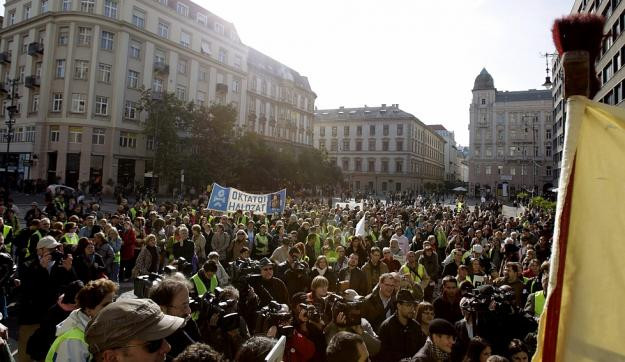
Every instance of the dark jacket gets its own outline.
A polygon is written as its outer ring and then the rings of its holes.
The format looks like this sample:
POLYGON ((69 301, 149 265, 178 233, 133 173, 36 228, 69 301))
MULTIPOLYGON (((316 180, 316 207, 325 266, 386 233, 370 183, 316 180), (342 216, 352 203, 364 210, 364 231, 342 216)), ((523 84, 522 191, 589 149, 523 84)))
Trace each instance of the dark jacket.
POLYGON ((377 284, 381 275, 389 272, 388 266, 380 260, 377 266, 373 266, 371 262, 367 261, 364 265, 361 270, 365 273, 367 280, 367 291, 371 291, 377 284))
POLYGON ((75 271, 78 278, 86 284, 90 281, 100 278, 103 273, 105 273, 105 267, 101 255, 93 253, 94 258, 91 263, 84 254, 77 256, 73 261, 73 266, 75 271))
POLYGON ((459 299, 452 303, 448 303, 441 295, 435 299, 433 303, 435 318, 442 318, 448 321, 453 324, 463 318, 459 305, 459 299))
POLYGON ((433 280, 438 280, 440 272, 440 266, 438 261, 438 257, 437 253, 433 252, 429 257, 424 254, 418 259, 418 263, 424 266, 429 277, 433 280))
POLYGON ((442 277, 443 276, 453 276, 455 277, 458 273, 458 265, 453 261, 444 266, 442 277))
POLYGON ((171 349, 168 354, 167 352, 166 361, 171 361, 182 352, 185 348, 191 344, 202 341, 198 327, 194 320, 191 319, 186 322, 185 326, 179 329, 175 332, 166 338, 167 342, 171 345, 171 349))
MULTIPOLYGON (((457 334, 456 341, 453 346, 451 356, 451 362, 461 362, 466 354, 470 340, 468 333, 466 320, 462 319, 454 324, 455 329, 457 334)), ((473 329, 474 335, 477 335, 477 330, 474 324, 473 329)))
POLYGON ((289 304, 290 299, 288 295, 288 291, 283 281, 274 277, 268 280, 263 279, 260 275, 254 275, 248 279, 250 286, 254 288, 255 293, 259 299, 258 307, 261 308, 267 305, 270 301, 274 300, 282 304, 289 304))
POLYGON ((406 326, 402 325, 397 314, 395 314, 384 321, 381 325, 378 334, 382 345, 379 356, 383 357, 384 361, 395 362, 403 358, 407 358, 416 354, 425 343, 427 338, 423 333, 418 323, 414 319, 409 319, 406 326))
POLYGON ((19 305, 19 325, 37 324, 41 323, 48 309, 56 302, 59 292, 56 288, 59 283, 56 282, 58 267, 53 266, 50 271, 42 267, 37 257, 27 262, 21 280, 21 297, 19 305))
POLYGON ((172 250, 173 256, 176 260, 181 257, 185 258, 188 263, 192 262, 193 256, 195 251, 195 247, 194 243, 190 240, 185 240, 181 246, 179 242, 174 242, 172 250))
MULTIPOLYGON (((371 294, 367 295, 362 306, 362 311, 363 317, 369 321, 374 331, 378 331, 382 322, 387 319, 387 315, 382 301, 379 295, 379 289, 376 287, 371 294)), ((387 306, 391 313, 395 313, 396 307, 395 296, 393 295, 387 306)))
POLYGON ((364 272, 356 267, 349 272, 349 267, 344 267, 339 273, 339 281, 347 280, 348 273, 350 273, 349 286, 350 289, 354 289, 359 295, 363 296, 368 294, 367 287, 366 276, 364 272))
MULTIPOLYGON (((329 266, 323 276, 329 281, 328 291, 333 292, 337 292, 338 288, 338 277, 336 272, 330 267, 329 266)), ((319 275, 319 273, 317 269, 313 268, 310 274, 310 280, 312 281, 315 277, 319 275)))
POLYGON ((44 360, 48 351, 56 338, 56 326, 64 320, 70 315, 70 311, 65 311, 57 302, 51 307, 49 308, 43 318, 39 328, 35 332, 29 339, 27 343, 27 352, 31 357, 32 359, 39 360, 44 360))
POLYGON ((432 342, 429 340, 427 340, 423 347, 411 358, 406 360, 410 362, 442 362, 436 356, 433 351, 432 346, 432 342))

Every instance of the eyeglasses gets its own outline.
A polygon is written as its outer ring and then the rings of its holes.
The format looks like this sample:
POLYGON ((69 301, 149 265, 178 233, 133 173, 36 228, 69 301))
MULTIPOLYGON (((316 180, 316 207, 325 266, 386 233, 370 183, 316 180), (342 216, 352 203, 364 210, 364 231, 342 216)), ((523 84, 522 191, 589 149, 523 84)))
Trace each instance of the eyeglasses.
POLYGON ((156 353, 161 347, 163 343, 164 339, 158 339, 160 340, 149 341, 142 344, 130 345, 114 348, 117 349, 125 349, 135 347, 145 347, 148 352, 151 353, 156 353))

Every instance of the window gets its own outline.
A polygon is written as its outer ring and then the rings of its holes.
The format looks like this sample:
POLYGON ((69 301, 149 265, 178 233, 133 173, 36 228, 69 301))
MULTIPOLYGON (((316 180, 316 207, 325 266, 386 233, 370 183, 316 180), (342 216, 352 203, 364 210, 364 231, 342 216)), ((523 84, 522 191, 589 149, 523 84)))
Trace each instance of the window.
POLYGON ((56 70, 55 72, 56 78, 64 78, 65 72, 65 59, 60 59, 56 60, 56 70))
POLYGON ((77 93, 73 93, 72 96, 72 107, 71 111, 75 113, 84 113, 86 109, 86 96, 85 94, 77 93))
POLYGON ((49 6, 49 1, 47 0, 42 0, 41 3, 41 8, 40 6, 41 12, 42 14, 48 12, 49 9, 48 4, 49 6))
POLYGON ((27 34, 23 36, 21 42, 20 54, 23 54, 27 53, 29 41, 28 36, 27 34))
POLYGON ((156 79, 153 79, 153 88, 152 86, 153 91, 159 93, 163 91, 163 80, 158 78, 154 78, 156 79))
POLYGON ((161 37, 168 38, 169 36, 169 25, 161 21, 160 21, 158 25, 158 33, 161 37))
POLYGON ((490 175, 491 173, 491 166, 485 166, 485 173, 486 175, 490 175))
POLYGON ((28 126, 26 127, 25 142, 29 142, 34 143, 36 134, 35 126, 28 126))
POLYGON ((368 144, 368 150, 371 151, 375 151, 376 149, 376 140, 374 139, 369 139, 368 144))
POLYGON ((135 120, 138 118, 138 112, 137 108, 138 108, 137 104, 135 102, 127 101, 125 103, 124 113, 124 117, 128 119, 135 120))
POLYGON ((232 89, 234 93, 239 93, 240 89, 240 81, 236 79, 234 81, 233 79, 232 89))
POLYGON ((374 136, 376 132, 375 129, 376 131, 375 125, 370 125, 369 130, 369 134, 370 136, 374 136))
POLYGON ((550 157, 552 156, 552 147, 550 146, 546 146, 545 149, 545 156, 550 157))
POLYGON ((16 14, 15 10, 13 10, 9 12, 8 17, 8 25, 12 25, 15 24, 16 18, 16 14))
POLYGON ((39 108, 39 101, 40 97, 38 94, 34 94, 36 95, 33 95, 31 105, 31 111, 34 112, 38 112, 39 108))
POLYGON ((63 99, 63 93, 54 93, 53 96, 52 108, 52 112, 60 112, 62 111, 63 99))
POLYGON ((395 163, 395 169, 396 173, 402 173, 403 171, 403 160, 396 160, 395 163))
POLYGON ((403 151, 403 140, 396 140, 396 151, 403 151))
POLYGON ((130 43, 130 49, 129 54, 131 58, 140 59, 141 55, 141 43, 137 41, 133 40, 130 43))
POLYGON ((70 0, 63 0, 62 5, 62 10, 65 11, 71 11, 72 9, 72 1, 70 0))
POLYGON ((403 136, 403 124, 398 124, 397 127, 397 136, 403 136))
POLYGON ((218 57, 218 61, 222 63, 227 63, 227 50, 223 48, 220 48, 219 51, 218 57))
POLYGON ((202 24, 205 26, 207 26, 208 22, 208 18, 207 15, 201 13, 197 13, 196 15, 196 19, 198 23, 202 24))
POLYGON ((218 33, 222 35, 225 33, 223 24, 216 22, 214 25, 214 30, 218 33))
MULTIPOLYGON (((234 60, 233 66, 237 68, 241 68, 242 64, 242 57, 239 55, 235 55, 234 60)), ((265 92, 266 94, 266 89, 265 92)))
POLYGON ((368 167, 367 171, 370 172, 375 172, 375 160, 368 160, 368 167))
POLYGON ((50 126, 50 141, 53 142, 59 142, 60 134, 60 126, 50 126))
POLYGON ((78 30, 78 45, 81 46, 90 46, 92 37, 91 32, 91 28, 87 27, 79 27, 78 30))
POLYGON ((186 99, 186 87, 182 85, 178 84, 176 88, 176 97, 180 100, 185 101, 186 99))
POLYGON ((178 73, 182 74, 186 74, 187 70, 187 61, 182 59, 179 59, 177 65, 177 69, 178 73))
POLYGON ((185 5, 180 2, 178 2, 177 5, 177 10, 178 14, 180 14, 186 17, 189 15, 189 7, 185 5))
POLYGON ((146 139, 146 149, 149 150, 153 150, 154 148, 154 137, 152 136, 147 136, 146 139))
POLYGON ((338 151, 338 140, 336 139, 332 139, 331 142, 331 146, 330 150, 335 152, 338 151))
POLYGON ((324 139, 319 139, 318 141, 319 145, 319 149, 324 150, 326 149, 326 140, 324 139))
POLYGON ((89 13, 93 13, 95 6, 95 0, 81 0, 80 5, 81 3, 81 6, 80 11, 89 13))
POLYGON ((516 175, 516 171, 515 167, 511 167, 510 170, 510 175, 512 176, 516 175))
POLYGON ((389 170, 389 165, 388 160, 382 160, 381 164, 382 166, 382 170, 380 171, 384 172, 388 172, 389 170))
POLYGON ((69 143, 81 143, 82 141, 82 127, 69 127, 68 139, 69 143))
POLYGON ((100 63, 99 62, 98 69, 98 76, 97 74, 98 81, 106 83, 111 83, 111 76, 112 66, 108 64, 100 63))
POLYGON ((356 135, 360 137, 361 135, 362 137, 362 126, 357 126, 356 131, 356 135))
POLYGON ((332 128, 332 137, 337 137, 337 128, 338 127, 334 126, 332 128))
POLYGON ((136 134, 128 132, 120 132, 120 147, 129 148, 136 148, 136 142, 137 138, 136 134))
POLYGON ((101 49, 106 50, 113 50, 113 45, 114 35, 112 32, 102 31, 101 36, 101 49))
POLYGON ((204 68, 200 68, 199 73, 199 80, 202 81, 207 82, 209 78, 209 72, 208 70, 204 68))
POLYGON ((23 10, 23 20, 27 20, 30 18, 31 14, 31 3, 24 5, 23 10))
POLYGON ((350 149, 350 139, 343 139, 343 151, 349 151, 350 149))
POLYGON ((128 87, 134 89, 138 88, 139 86, 139 72, 133 71, 134 70, 129 70, 128 73, 128 87))
POLYGON ((103 128, 94 128, 92 132, 92 144, 97 145, 104 145, 105 143, 105 134, 106 130, 103 128))
POLYGON ((389 125, 383 125, 383 136, 388 136, 389 134, 389 125))
POLYGON ((389 141, 387 140, 383 140, 382 143, 382 151, 388 151, 389 149, 389 141))
POLYGON ((108 115, 108 97, 98 96, 96 96, 95 113, 96 115, 100 115, 104 116, 108 115))
POLYGON ((105 0, 104 9, 104 15, 107 17, 113 18, 117 18, 117 11, 118 5, 116 0, 105 0))
POLYGON ((360 140, 356 140, 356 151, 362 151, 362 141, 360 140))
POLYGON ((20 83, 25 81, 25 66, 19 66, 18 70, 19 76, 20 83))
POLYGON ((342 167, 343 171, 348 171, 349 167, 349 159, 343 159, 342 162, 342 167))
POLYGON ((348 137, 350 132, 350 127, 348 126, 344 126, 344 136, 348 137))
POLYGON ((362 170, 362 160, 360 159, 355 159, 355 171, 361 172, 362 170))
POLYGON ((82 60, 76 60, 74 76, 74 79, 86 80, 88 75, 88 71, 89 65, 88 61, 82 60))
POLYGON ((546 169, 546 176, 552 176, 552 168, 551 166, 547 166, 546 169))
POLYGON ((58 41, 58 45, 60 46, 64 46, 68 45, 69 37, 69 28, 67 27, 61 27, 59 30, 58 41))
POLYGON ((133 10, 132 20, 132 24, 137 27, 140 28, 144 28, 145 26, 145 12, 141 10, 137 9, 133 10))
POLYGON ((180 39, 180 43, 182 46, 187 48, 191 46, 191 35, 183 31, 181 31, 180 39))

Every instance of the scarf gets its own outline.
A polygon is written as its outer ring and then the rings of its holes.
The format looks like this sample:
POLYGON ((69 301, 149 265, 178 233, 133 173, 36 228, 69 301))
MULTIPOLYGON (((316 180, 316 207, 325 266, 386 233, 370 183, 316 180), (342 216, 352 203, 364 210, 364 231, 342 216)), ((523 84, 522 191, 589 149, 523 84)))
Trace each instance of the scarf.
POLYGON ((318 272, 318 275, 323 276, 325 275, 325 273, 328 269, 327 267, 323 269, 316 267, 312 268, 318 272))
POLYGON ((429 353, 430 355, 435 357, 437 361, 445 362, 449 360, 449 354, 443 351, 439 348, 431 341, 430 337, 429 336, 426 342, 426 346, 428 346, 429 353))

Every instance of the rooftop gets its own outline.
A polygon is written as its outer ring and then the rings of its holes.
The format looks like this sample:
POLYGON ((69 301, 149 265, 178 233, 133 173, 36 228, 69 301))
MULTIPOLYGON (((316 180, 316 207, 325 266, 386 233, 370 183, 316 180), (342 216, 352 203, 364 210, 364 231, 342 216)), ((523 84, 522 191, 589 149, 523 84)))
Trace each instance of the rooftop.
POLYGON ((541 90, 531 89, 526 91, 497 91, 495 101, 498 102, 514 102, 531 101, 548 100, 552 100, 552 95, 550 90, 541 90))
POLYGON ((296 71, 263 53, 251 47, 248 47, 248 58, 247 60, 248 64, 283 79, 294 82, 297 86, 312 92, 309 82, 307 77, 301 75, 296 71))
POLYGON ((383 104, 378 107, 369 107, 349 108, 341 107, 337 109, 323 109, 315 110, 315 119, 318 121, 334 121, 339 119, 344 120, 352 119, 356 121, 361 121, 364 119, 377 119, 381 120, 386 119, 414 119, 420 122, 418 118, 411 114, 399 109, 398 104, 393 104, 389 105, 383 104))
POLYGON ((436 125, 427 125, 429 128, 435 131, 447 131, 447 130, 443 125, 439 124, 434 124, 436 125))

